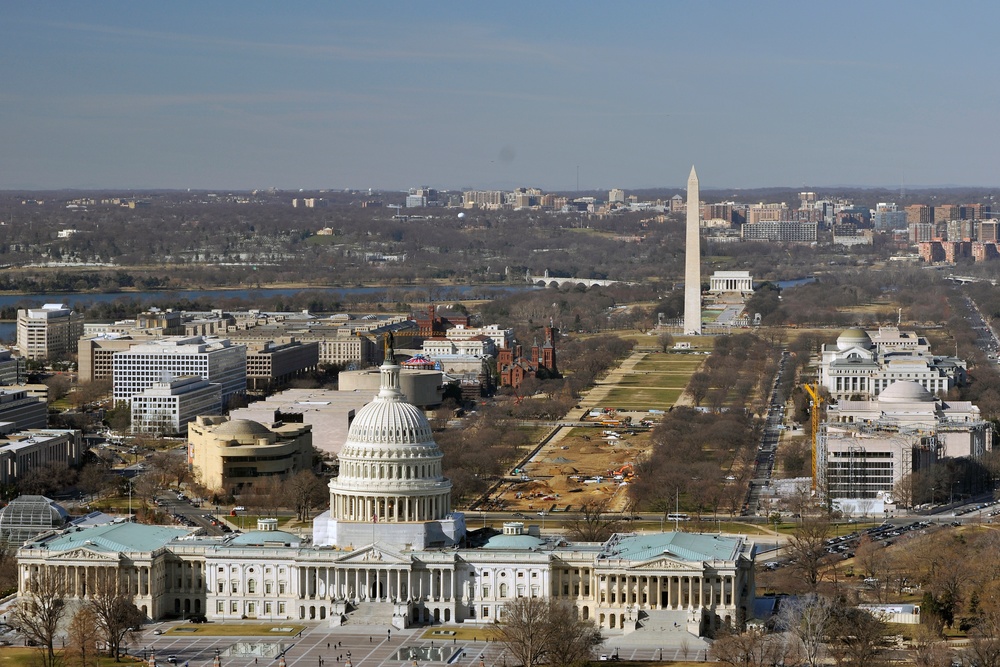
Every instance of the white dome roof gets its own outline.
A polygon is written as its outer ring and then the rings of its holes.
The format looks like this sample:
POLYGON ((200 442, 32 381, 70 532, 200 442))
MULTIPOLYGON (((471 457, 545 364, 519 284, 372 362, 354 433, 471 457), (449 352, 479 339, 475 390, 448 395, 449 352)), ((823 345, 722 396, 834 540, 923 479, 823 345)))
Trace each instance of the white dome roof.
POLYGON ((399 366, 387 365, 381 368, 382 375, 380 392, 371 403, 366 404, 358 412, 350 427, 347 440, 349 443, 394 445, 401 444, 420 444, 433 443, 433 436, 429 422, 421 410, 412 404, 405 402, 403 394, 399 390, 399 366))
POLYGON ((919 383, 911 381, 897 381, 890 385, 877 396, 880 402, 896 403, 911 402, 931 402, 935 401, 934 396, 921 385, 919 383))
POLYGON ((429 442, 433 440, 430 424, 422 412, 411 404, 395 401, 381 402, 377 400, 364 406, 357 414, 350 428, 348 438, 351 442, 378 444, 417 444, 429 442))
POLYGON ((853 328, 843 331, 837 340, 837 346, 840 351, 844 351, 853 347, 861 347, 865 349, 871 349, 873 344, 869 335, 863 329, 857 328, 853 328))

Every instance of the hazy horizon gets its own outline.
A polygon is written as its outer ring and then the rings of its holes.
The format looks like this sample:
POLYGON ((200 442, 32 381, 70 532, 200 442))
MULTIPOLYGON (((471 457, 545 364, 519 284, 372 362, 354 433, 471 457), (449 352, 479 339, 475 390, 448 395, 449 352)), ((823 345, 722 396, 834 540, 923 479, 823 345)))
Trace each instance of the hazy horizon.
POLYGON ((1000 186, 996 157, 1000 138, 994 130, 998 95, 991 76, 999 59, 991 32, 1000 7, 991 3, 869 2, 660 3, 514 2, 496 6, 451 2, 354 4, 241 2, 148 4, 117 1, 88 5, 58 0, 49 4, 8 3, 0 29, 1 109, 0 190, 137 190, 368 189, 403 191, 410 187, 501 189, 526 186, 561 192, 682 187, 693 163, 705 189, 806 188, 927 188, 1000 186))

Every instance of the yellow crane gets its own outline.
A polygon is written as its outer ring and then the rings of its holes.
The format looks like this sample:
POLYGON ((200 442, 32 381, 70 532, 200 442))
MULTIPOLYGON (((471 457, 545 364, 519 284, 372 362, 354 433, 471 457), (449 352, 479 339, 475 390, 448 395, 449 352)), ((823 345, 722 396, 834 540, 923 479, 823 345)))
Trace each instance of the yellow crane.
POLYGON ((817 491, 817 483, 818 479, 817 470, 817 452, 818 436, 821 414, 821 406, 823 402, 823 398, 820 393, 820 388, 819 384, 812 385, 804 383, 803 387, 810 396, 812 400, 811 417, 812 439, 811 446, 811 468, 812 476, 811 489, 814 495, 817 491))
POLYGON ((380 337, 383 347, 383 354, 386 359, 393 354, 394 343, 396 338, 406 338, 419 337, 419 331, 413 327, 408 329, 364 331, 356 330, 353 332, 355 336, 365 338, 378 345, 380 337))

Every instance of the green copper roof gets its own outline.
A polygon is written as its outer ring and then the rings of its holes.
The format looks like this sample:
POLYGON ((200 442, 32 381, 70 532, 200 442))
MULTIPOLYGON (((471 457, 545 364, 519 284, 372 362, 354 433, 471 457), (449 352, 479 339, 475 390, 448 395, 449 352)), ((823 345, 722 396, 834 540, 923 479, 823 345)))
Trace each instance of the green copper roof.
POLYGON ((125 522, 86 528, 71 529, 43 541, 27 543, 26 548, 42 548, 51 551, 64 551, 76 548, 84 548, 92 551, 108 553, 129 552, 150 552, 162 547, 172 540, 190 534, 188 529, 165 526, 148 525, 125 522))
POLYGON ((663 555, 686 561, 734 560, 739 556, 743 543, 743 539, 710 534, 674 532, 652 534, 630 535, 615 535, 605 544, 601 554, 602 558, 644 561, 663 555))
POLYGON ((536 549, 544 545, 544 541, 539 538, 527 534, 515 535, 507 535, 501 534, 491 537, 483 547, 485 549, 520 550, 536 549))

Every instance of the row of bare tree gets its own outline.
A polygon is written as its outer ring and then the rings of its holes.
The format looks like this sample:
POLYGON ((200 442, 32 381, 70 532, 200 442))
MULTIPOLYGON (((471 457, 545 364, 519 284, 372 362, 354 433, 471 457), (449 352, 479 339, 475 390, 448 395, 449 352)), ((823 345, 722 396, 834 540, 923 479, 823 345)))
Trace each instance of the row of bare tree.
POLYGON ((65 635, 65 647, 69 663, 81 667, 97 666, 102 647, 106 653, 119 661, 121 648, 126 640, 130 639, 145 620, 144 614, 136 607, 127 583, 114 577, 98 578, 93 582, 86 598, 82 600, 71 600, 62 577, 52 573, 47 568, 32 574, 13 609, 11 623, 27 641, 38 646, 43 667, 56 667, 62 662, 56 652, 56 643, 65 635))

